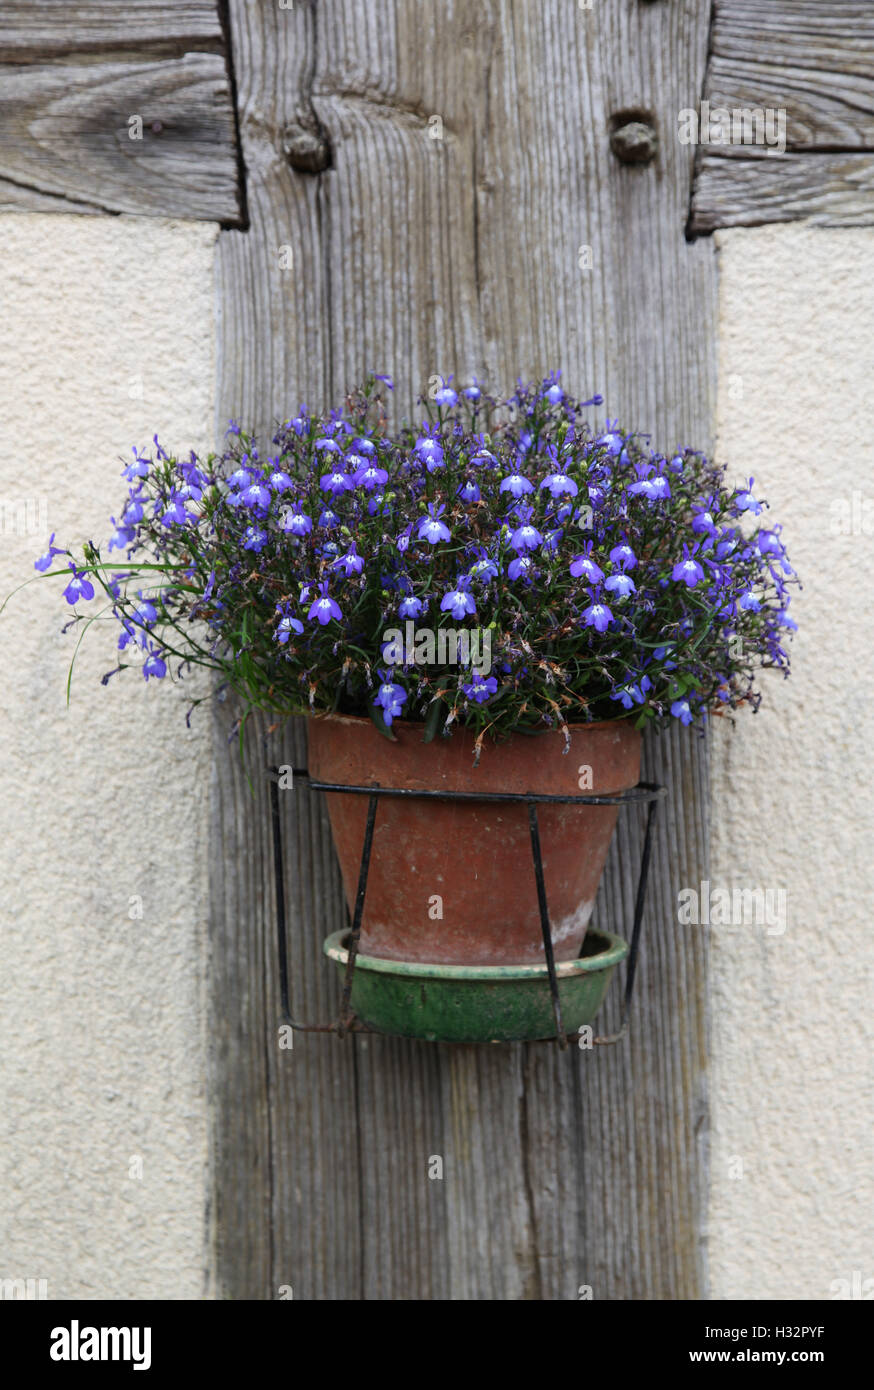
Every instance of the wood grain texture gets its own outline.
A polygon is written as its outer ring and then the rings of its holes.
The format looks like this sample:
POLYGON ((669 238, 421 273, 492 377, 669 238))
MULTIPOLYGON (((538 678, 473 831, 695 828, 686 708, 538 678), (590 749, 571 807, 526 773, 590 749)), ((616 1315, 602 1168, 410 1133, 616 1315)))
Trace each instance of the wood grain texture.
MULTIPOLYGON (((661 445, 709 444, 714 396, 715 262, 710 242, 685 242, 692 153, 672 138, 677 110, 699 101, 707 46, 708 8, 690 0, 651 6, 623 0, 586 11, 561 1, 492 0, 482 4, 339 0, 287 10, 231 0, 230 15, 250 213, 249 230, 223 232, 219 244, 219 430, 231 415, 264 428, 302 402, 323 408, 370 368, 393 373, 397 413, 408 412, 434 372, 475 373, 496 385, 561 366, 568 390, 605 393, 607 412, 650 426, 661 445), (609 118, 621 111, 647 111, 662 137, 655 165, 622 167, 609 152, 609 118), (330 143, 332 166, 317 177, 292 171, 283 153, 289 130, 318 130, 330 143), (280 270, 280 247, 292 248, 292 270, 280 270), (592 270, 580 268, 582 246, 591 248, 592 270)), ((297 1035, 293 1054, 279 1052, 265 782, 256 779, 255 803, 245 793, 222 710, 217 731, 212 925, 217 1279, 226 1297, 271 1298, 287 1283, 299 1299, 574 1299, 589 1284, 596 1299, 699 1298, 706 1287, 699 1245, 706 1169, 706 940, 677 924, 676 891, 706 876, 707 759, 704 741, 677 730, 648 742, 645 773, 671 787, 657 839, 631 1040, 619 1046, 559 1055, 547 1044, 454 1048, 387 1039, 297 1035), (428 1156, 443 1158, 443 1181, 428 1181, 428 1156)), ((321 956, 321 938, 346 918, 323 806, 303 788, 283 794, 294 1005, 302 1016, 332 1018, 338 988, 321 956)), ((639 812, 624 812, 595 913, 601 925, 628 929, 640 846, 639 812)), ((270 736, 261 765, 304 758, 300 723, 270 736)), ((602 1023, 615 1024, 619 986, 602 1023)))
POLYGON ((173 46, 178 49, 211 48, 217 51, 222 47, 223 39, 218 0, 122 0, 92 0, 88 4, 74 0, 4 0, 0 10, 0 62, 29 61, 51 54, 94 53, 111 49, 129 51, 146 47, 152 51, 173 46))
POLYGON ((874 153, 777 154, 739 159, 705 154, 698 165, 691 228, 695 234, 706 234, 725 226, 751 226, 803 218, 821 226, 856 226, 874 224, 874 153))
POLYGON ((0 210, 47 210, 46 199, 61 210, 146 214, 237 223, 241 218, 234 114, 224 56, 217 53, 189 53, 182 57, 85 63, 49 62, 26 65, 0 64, 0 210), (130 138, 139 128, 129 123, 135 115, 142 119, 141 138, 130 138))
POLYGON ((708 233, 721 226, 747 225, 809 217, 825 225, 858 225, 874 221, 874 201, 871 196, 871 157, 874 152, 874 5, 853 0, 774 0, 716 0, 705 94, 711 108, 785 111, 785 155, 751 145, 702 146, 696 174, 690 221, 690 234, 708 233))

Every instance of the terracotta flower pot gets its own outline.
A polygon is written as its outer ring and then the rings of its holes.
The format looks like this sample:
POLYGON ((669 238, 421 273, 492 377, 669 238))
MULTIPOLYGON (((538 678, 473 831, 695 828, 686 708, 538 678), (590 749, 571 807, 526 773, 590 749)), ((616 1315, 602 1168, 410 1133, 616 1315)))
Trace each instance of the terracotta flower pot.
MULTIPOLYGON (((365 955, 389 960, 454 965, 501 965, 543 963, 544 957, 527 810, 525 804, 449 802, 385 797, 379 799, 359 947, 365 955)), ((633 787, 639 780, 641 735, 625 720, 572 725, 570 752, 560 731, 512 736, 507 742, 485 746, 478 767, 473 767, 473 736, 459 728, 452 737, 423 744, 421 724, 394 721, 395 744, 384 738, 366 718, 321 715, 309 720, 309 771, 316 781, 417 789, 574 795, 586 791, 604 795, 633 787), (591 785, 581 786, 581 768, 591 768, 591 785)), ((544 876, 556 961, 571 961, 580 953, 618 814, 618 806, 540 805, 538 809, 544 876)), ((354 908, 367 813, 367 797, 330 793, 327 802, 350 912, 354 908)))

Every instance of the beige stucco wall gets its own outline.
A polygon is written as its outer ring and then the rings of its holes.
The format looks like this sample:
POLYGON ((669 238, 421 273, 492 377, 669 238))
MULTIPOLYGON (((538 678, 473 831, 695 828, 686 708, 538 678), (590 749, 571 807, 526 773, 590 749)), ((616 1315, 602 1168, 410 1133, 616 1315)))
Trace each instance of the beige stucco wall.
MULTIPOLYGON (((98 677, 113 666, 114 632, 95 623, 81 645, 70 709, 65 708, 65 680, 75 638, 58 632, 67 612, 58 581, 45 580, 18 594, 0 620, 0 744, 0 1007, 3 1039, 0 1072, 0 1278, 45 1278, 49 1297, 199 1298, 209 1286, 206 1268, 207 1135, 204 1016, 205 924, 205 826, 209 779, 207 719, 203 714, 185 731, 183 692, 127 672, 103 688, 98 677)), ((214 390, 213 226, 145 219, 16 214, 0 218, 0 496, 8 505, 0 539, 0 593, 8 592, 45 548, 45 537, 21 534, 43 518, 64 542, 109 537, 108 519, 126 495, 118 458, 157 432, 167 445, 203 447, 211 443, 214 390)))
POLYGON ((786 931, 750 926, 713 930, 712 1180, 708 1243, 712 1297, 764 1299, 874 1297, 874 1182, 872 1178, 872 907, 874 903, 874 801, 870 755, 874 736, 874 230, 787 225, 720 234, 720 379, 717 452, 769 499, 806 588, 792 605, 800 629, 793 644, 793 676, 769 682, 762 711, 716 731, 714 758, 714 884, 786 891, 786 931))

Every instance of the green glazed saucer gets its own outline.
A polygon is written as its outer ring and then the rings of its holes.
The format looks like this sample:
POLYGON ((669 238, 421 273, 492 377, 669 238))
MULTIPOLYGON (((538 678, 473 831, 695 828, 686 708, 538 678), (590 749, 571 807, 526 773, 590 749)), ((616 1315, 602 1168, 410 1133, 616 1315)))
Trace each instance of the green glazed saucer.
MULTIPOLYGON (((556 1036, 547 965, 483 966, 440 965, 400 962, 359 954, 356 961, 350 1005, 358 1019, 371 1030, 394 1036, 446 1042, 492 1042, 533 1041, 556 1036)), ((615 967, 627 956, 628 943, 613 934, 591 930, 586 935, 581 958, 555 965, 565 1034, 573 1034, 596 1017, 615 967)), ((324 943, 325 954, 345 972, 349 931, 333 933, 324 943)))

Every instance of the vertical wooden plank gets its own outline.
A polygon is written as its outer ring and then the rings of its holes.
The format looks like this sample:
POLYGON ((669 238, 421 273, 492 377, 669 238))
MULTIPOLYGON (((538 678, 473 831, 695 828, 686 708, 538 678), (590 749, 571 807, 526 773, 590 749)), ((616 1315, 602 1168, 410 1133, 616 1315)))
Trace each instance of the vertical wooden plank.
MULTIPOLYGON (((603 391, 610 414, 651 426, 660 445, 709 443, 713 399, 714 261, 709 244, 684 241, 691 173, 688 148, 675 141, 677 111, 699 100, 709 9, 690 0, 659 6, 624 0, 583 10, 563 0, 493 0, 486 4, 343 0, 285 11, 231 0, 230 19, 248 183, 250 230, 223 233, 220 250, 220 413, 264 424, 298 405, 326 406, 369 368, 393 373, 401 412, 436 372, 478 373, 497 385, 560 366, 572 392, 603 391), (609 150, 610 117, 624 110, 646 113, 661 137, 655 165, 622 167, 609 150), (328 136, 331 166, 316 176, 292 171, 282 148, 301 127, 328 136), (292 249, 294 272, 278 269, 281 246, 292 249), (592 247, 592 270, 580 268, 582 246, 592 247)), ((230 813, 238 794, 219 752, 217 801, 224 809, 215 844, 228 866, 213 904, 216 1022, 247 1012, 215 1079, 221 1287, 236 1297, 274 1297, 277 1283, 293 1284, 296 1297, 564 1299, 590 1284, 595 1298, 690 1298, 704 1291, 697 1245, 702 1177, 696 1138, 704 1121, 704 945, 676 926, 676 888, 706 875, 706 758, 703 742, 675 731, 650 743, 647 774, 672 785, 658 834, 632 1041, 618 1047, 558 1056, 551 1047, 449 1048, 382 1039, 307 1038, 280 1061, 271 1042, 276 1017, 263 796, 251 814, 230 813), (232 1115, 243 1106, 251 1129, 242 1144, 232 1115), (427 1178, 431 1154, 443 1160, 443 1180, 427 1178), (234 972, 261 971, 257 992, 234 972), (262 883, 262 898, 242 885, 247 874, 262 883), (258 1180, 241 1194, 235 1186, 250 1171, 258 1180)), ((301 1013, 330 1016, 332 982, 320 958, 320 937, 344 919, 342 901, 321 810, 295 792, 286 812, 295 917, 291 924, 294 986, 301 1013)), ((630 812, 614 847, 597 910, 599 921, 622 928, 630 922, 640 831, 630 812)), ((281 735, 281 752, 301 756, 296 730, 281 735)))

